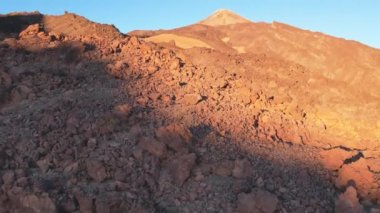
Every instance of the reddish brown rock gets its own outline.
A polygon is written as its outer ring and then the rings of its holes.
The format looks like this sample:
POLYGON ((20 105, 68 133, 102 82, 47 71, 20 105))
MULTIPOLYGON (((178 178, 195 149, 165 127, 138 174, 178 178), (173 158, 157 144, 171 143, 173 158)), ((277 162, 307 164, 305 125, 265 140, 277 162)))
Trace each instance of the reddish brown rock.
POLYGON ((38 197, 35 195, 29 195, 23 198, 22 199, 22 205, 26 208, 33 210, 33 212, 38 213, 52 213, 56 212, 56 207, 53 201, 47 196, 38 197))
POLYGON ((11 93, 11 99, 13 103, 15 103, 28 98, 32 93, 32 90, 27 86, 23 85, 19 85, 19 86, 13 89, 11 93))
POLYGON ((257 212, 268 213, 272 213, 276 210, 278 202, 278 198, 274 195, 266 191, 256 189, 249 193, 241 193, 238 195, 237 206, 237 212, 242 213, 253 213, 257 212))
POLYGON ((123 116, 129 116, 131 114, 133 107, 129 104, 119 104, 121 105, 116 105, 115 108, 116 113, 123 116))
POLYGON ((234 177, 239 178, 246 178, 251 176, 252 174, 252 169, 253 169, 250 163, 247 159, 243 159, 239 160, 235 160, 234 168, 233 169, 232 173, 234 177))
POLYGON ((170 71, 175 72, 175 71, 179 71, 180 63, 179 59, 175 59, 170 63, 169 67, 170 71))
POLYGON ((3 45, 7 47, 12 48, 14 49, 17 48, 19 44, 18 43, 17 39, 13 38, 6 38, 1 42, 2 44, 3 45))
POLYGON ((43 158, 45 159, 42 159, 36 162, 38 166, 41 170, 43 172, 47 172, 48 168, 49 170, 50 164, 51 164, 49 159, 47 158, 43 158))
POLYGON ((19 34, 19 37, 24 37, 32 35, 37 35, 37 33, 39 33, 41 29, 39 24, 32 24, 34 25, 30 25, 24 30, 19 34))
POLYGON ((1 67, 0 70, 0 86, 4 87, 5 88, 9 88, 7 87, 11 86, 12 82, 12 80, 10 76, 4 71, 1 70, 1 67))
POLYGON ((146 208, 142 207, 135 207, 131 209, 131 213, 148 213, 149 212, 146 208))
POLYGON ((133 153, 132 153, 135 158, 141 160, 143 157, 143 151, 140 147, 136 147, 133 151, 133 153))
POLYGON ((348 151, 338 148, 334 148, 336 149, 326 150, 320 152, 321 157, 321 161, 322 163, 325 167, 326 168, 330 170, 337 170, 343 165, 345 160, 350 158, 356 155, 357 153, 353 151, 348 151))
POLYGON ((80 212, 83 213, 93 213, 94 207, 93 202, 93 198, 78 194, 75 197, 79 205, 80 212))
POLYGON ((161 142, 157 141, 153 138, 144 137, 139 140, 138 146, 142 149, 150 153, 151 154, 156 156, 160 158, 165 158, 167 150, 166 149, 166 145, 161 142))
POLYGON ((213 173, 220 176, 231 176, 234 168, 234 162, 229 160, 225 161, 219 162, 215 164, 213 169, 213 173))
POLYGON ((245 104, 250 104, 251 102, 252 97, 252 93, 249 88, 240 88, 237 93, 238 100, 242 103, 245 104))
POLYGON ((96 139, 97 138, 90 138, 87 142, 87 147, 90 149, 95 149, 96 148, 98 143, 96 139))
POLYGON ((27 177, 22 177, 18 178, 16 182, 17 186, 19 186, 23 188, 27 186, 29 184, 28 179, 27 177))
POLYGON ((204 98, 200 95, 198 94, 185 94, 181 100, 181 101, 183 104, 188 106, 195 105, 202 101, 203 99, 204 98))
POLYGON ((157 66, 149 66, 147 69, 148 73, 151 74, 152 74, 159 70, 159 67, 157 66))
POLYGON ((351 181, 355 185, 357 189, 359 194, 364 197, 367 196, 375 181, 375 177, 373 173, 369 171, 368 166, 368 165, 365 159, 362 158, 357 161, 352 163, 343 165, 341 169, 338 172, 338 176, 336 180, 335 179, 335 184, 338 188, 342 188, 346 187, 351 181))
POLYGON ((180 157, 172 159, 172 160, 169 165, 168 169, 174 183, 179 186, 182 186, 185 181, 187 180, 191 173, 192 168, 195 166, 196 157, 197 156, 193 153, 185 155, 184 155, 180 157))
MULTIPOLYGON (((298 54, 288 50, 294 46, 288 34, 299 40, 317 39, 318 49, 309 54, 313 60, 348 61, 346 57, 325 57, 326 43, 330 38, 276 24, 259 24, 254 31, 258 36, 223 36, 240 31, 241 24, 215 28, 199 25, 192 26, 193 32, 182 29, 177 31, 210 44, 215 49, 199 48, 183 49, 165 44, 146 43, 142 40, 159 32, 151 32, 139 38, 125 35, 125 39, 108 39, 107 35, 115 31, 90 23, 75 15, 64 16, 62 20, 46 16, 44 20, 47 33, 36 31, 19 39, 8 39, 17 49, 9 49, 3 40, 8 34, 0 31, 0 59, 1 63, 0 78, 0 98, 6 105, 0 105, 0 175, 9 169, 15 170, 21 168, 26 172, 21 179, 17 173, 12 184, 3 184, 0 193, 0 212, 13 211, 12 205, 32 189, 38 198, 45 191, 59 206, 56 211, 110 212, 128 211, 139 205, 146 207, 146 212, 157 211, 190 212, 199 211, 215 212, 219 211, 234 212, 230 204, 238 193, 249 191, 252 184, 273 191, 279 186, 287 187, 279 190, 283 203, 277 211, 332 212, 335 189, 327 182, 332 177, 315 162, 315 145, 325 147, 344 147, 361 150, 371 171, 376 171, 376 152, 379 122, 377 100, 372 97, 378 96, 377 79, 362 70, 367 66, 337 66, 339 71, 321 68, 315 69, 299 58, 308 57, 303 47, 298 54), (182 123, 156 131, 157 138, 138 143, 142 136, 150 135, 154 128, 170 122, 182 123), (236 47, 234 41, 249 38, 262 38, 260 42, 250 47, 236 47), (188 151, 199 153, 200 169, 193 171, 194 158, 187 155, 188 151), (74 200, 72 190, 77 185, 87 194, 74 200), (248 160, 228 161, 237 158, 252 159, 255 166, 253 177, 248 160), (194 94, 184 106, 184 94, 194 94), (110 199, 107 192, 115 193, 118 199, 110 199), (345 71, 351 67, 355 72, 351 75, 345 71), (108 67, 114 77, 103 71, 108 67), (130 106, 117 103, 133 103, 133 111, 130 106), (367 88, 362 89, 363 82, 369 83, 367 88), (273 54, 265 45, 276 52, 281 54, 273 54), (286 144, 305 144, 300 147, 286 144), (186 127, 191 127, 194 138, 186 127), (170 184, 170 176, 176 186, 170 184), (130 118, 132 111, 137 113, 130 118), (273 45, 280 38, 281 42, 273 45)), ((378 57, 378 50, 360 48, 360 44, 348 41, 347 46, 357 46, 344 52, 345 41, 333 38, 339 45, 339 52, 353 54, 355 63, 366 54, 372 72, 380 64, 370 62, 378 57), (360 57, 354 56, 360 51, 360 57)), ((338 170, 350 156, 339 157, 332 149, 325 156, 333 158, 326 160, 329 169, 338 170)), ((240 209, 244 211, 260 212, 263 204, 242 199, 240 209)), ((369 190, 368 200, 379 199, 379 184, 375 183, 369 190)))
POLYGON ((93 179, 98 182, 100 182, 104 181, 107 177, 106 169, 105 168, 103 164, 103 163, 98 160, 94 159, 90 159, 86 161, 86 166, 88 175, 93 179))
POLYGON ((366 161, 370 170, 373 172, 380 173, 380 158, 369 158, 371 159, 366 159, 366 161))
POLYGON ((145 97, 140 97, 137 99, 136 100, 137 103, 142 106, 146 106, 149 101, 149 98, 144 96, 145 97))
POLYGON ((168 147, 177 152, 185 152, 189 151, 187 147, 190 143, 192 139, 192 135, 190 131, 188 129, 181 125, 176 124, 172 124, 170 125, 158 128, 155 132, 156 136, 158 140, 166 144, 168 147))
POLYGON ((97 199, 96 198, 95 203, 96 212, 109 213, 111 212, 110 206, 108 202, 106 201, 108 200, 97 199))
POLYGON ((337 202, 336 200, 335 208, 335 212, 340 213, 359 213, 363 212, 363 208, 361 204, 360 205, 359 200, 357 196, 357 192, 355 188, 353 186, 349 186, 344 193, 339 195, 337 202))
POLYGON ((114 65, 114 69, 117 71, 122 71, 124 69, 128 68, 128 66, 127 62, 126 62, 122 60, 120 61, 116 61, 116 63, 114 65))
POLYGON ((9 170, 11 171, 6 171, 2 176, 2 178, 4 185, 10 185, 14 183, 15 179, 15 175, 14 171, 9 170))
POLYGON ((74 162, 64 168, 64 173, 69 174, 76 174, 74 173, 78 172, 79 168, 79 166, 78 162, 74 162))
POLYGON ((69 198, 67 199, 62 203, 62 207, 68 212, 72 212, 76 210, 76 205, 73 199, 69 198))
POLYGON ((133 36, 129 39, 128 45, 129 44, 132 46, 136 46, 140 44, 141 43, 137 37, 133 36))

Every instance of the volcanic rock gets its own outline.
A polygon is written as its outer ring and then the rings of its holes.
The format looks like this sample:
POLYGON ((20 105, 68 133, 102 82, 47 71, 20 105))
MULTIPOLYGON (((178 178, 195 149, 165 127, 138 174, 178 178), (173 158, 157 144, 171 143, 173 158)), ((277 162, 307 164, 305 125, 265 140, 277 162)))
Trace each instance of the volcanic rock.
POLYGON ((201 95, 197 94, 185 94, 183 98, 182 97, 181 101, 183 104, 188 106, 195 105, 202 101, 203 99, 203 97, 201 95))
POLYGON ((93 211, 94 206, 93 204, 93 200, 92 198, 81 194, 76 194, 75 197, 79 205, 80 211, 80 212, 87 213, 92 213, 93 211))
POLYGON ((337 202, 336 200, 335 212, 340 213, 358 213, 363 212, 363 208, 362 206, 359 202, 359 200, 357 196, 357 192, 355 188, 353 186, 349 186, 343 194, 339 195, 337 202))
POLYGON ((2 46, 6 46, 6 47, 14 49, 18 47, 18 41, 14 38, 5 38, 1 43, 2 46))
POLYGON ((213 169, 213 171, 216 175, 225 176, 231 176, 234 168, 234 162, 232 161, 222 161, 224 162, 220 162, 216 163, 213 169))
POLYGON ((259 189, 255 189, 250 193, 241 193, 238 195, 237 206, 237 211, 243 213, 251 213, 256 212, 271 213, 275 211, 277 207, 278 202, 278 198, 274 195, 266 191, 264 191, 259 189))
POLYGON ((371 159, 366 159, 366 161, 370 170, 371 171, 376 173, 380 173, 380 161, 378 159, 374 158, 369 158, 371 159))
POLYGON ((353 151, 347 151, 342 149, 336 148, 338 149, 326 150, 320 152, 322 162, 325 167, 330 170, 337 170, 343 165, 345 160, 349 159, 355 155, 357 154, 353 151))
POLYGON ((24 30, 19 34, 19 37, 25 37, 31 35, 35 35, 40 32, 41 29, 39 24, 32 24, 34 25, 30 25, 24 30))
POLYGON ((14 171, 10 170, 11 171, 6 171, 2 176, 2 178, 4 185, 9 185, 13 184, 13 183, 15 180, 15 175, 14 171))
POLYGON ((131 114, 132 110, 133 107, 129 104, 121 104, 116 106, 115 105, 115 109, 116 113, 117 113, 123 116, 129 116, 131 114))
POLYGON ((368 166, 368 165, 365 159, 362 158, 357 161, 352 163, 343 165, 341 169, 338 172, 338 177, 335 181, 335 185, 339 188, 342 188, 348 186, 348 184, 354 184, 358 190, 358 193, 362 196, 367 196, 375 181, 375 177, 373 173, 369 171, 368 166))
POLYGON ((52 200, 47 196, 38 197, 35 195, 29 195, 25 197, 23 197, 21 202, 24 207, 28 208, 33 210, 33 212, 40 213, 52 213, 56 212, 56 207, 52 200))
MULTIPOLYGON (((118 212, 139 208, 145 211, 176 212, 217 211, 221 209, 231 213, 235 204, 243 212, 271 212, 275 211, 298 212, 333 212, 337 189, 346 189, 347 185, 356 187, 362 206, 375 209, 380 200, 377 162, 380 156, 378 148, 379 102, 378 71, 380 54, 378 50, 358 43, 299 29, 279 23, 254 23, 227 11, 223 11, 204 22, 172 30, 144 31, 144 36, 123 35, 112 26, 93 23, 80 16, 68 13, 61 16, 48 16, 28 13, 0 15, 0 173, 0 212, 23 212, 41 208, 72 212, 118 212), (30 207, 22 207, 22 199, 29 196, 26 201, 30 207), (281 197, 281 205, 276 197, 272 192, 281 197), (260 188, 251 191, 252 184, 260 188)), ((355 203, 350 188, 338 203, 355 203)))
POLYGON ((88 175, 93 179, 98 182, 100 182, 104 181, 107 177, 106 169, 101 161, 94 159, 90 159, 86 161, 86 166, 88 175))
POLYGON ((0 85, 5 88, 9 88, 7 87, 11 86, 12 80, 10 76, 4 71, 0 70, 0 85))
POLYGON ((187 152, 188 150, 187 146, 191 143, 192 138, 192 134, 191 133, 188 129, 181 125, 176 124, 172 124, 170 125, 158 128, 155 132, 156 136, 160 142, 162 142, 168 146, 170 148, 177 152, 187 152))
POLYGON ((153 138, 144 137, 140 139, 138 144, 141 149, 146 151, 160 158, 165 158, 167 150, 166 149, 166 145, 161 142, 157 141, 153 138))
POLYGON ((196 156, 194 153, 190 153, 192 154, 188 154, 172 159, 172 160, 169 164, 168 169, 174 183, 179 186, 182 186, 184 182, 188 179, 191 173, 193 167, 195 166, 196 156))
POLYGON ((252 174, 252 169, 253 169, 250 163, 247 159, 238 159, 240 160, 235 160, 235 164, 233 169, 232 171, 232 175, 236 178, 246 178, 251 176, 252 174))

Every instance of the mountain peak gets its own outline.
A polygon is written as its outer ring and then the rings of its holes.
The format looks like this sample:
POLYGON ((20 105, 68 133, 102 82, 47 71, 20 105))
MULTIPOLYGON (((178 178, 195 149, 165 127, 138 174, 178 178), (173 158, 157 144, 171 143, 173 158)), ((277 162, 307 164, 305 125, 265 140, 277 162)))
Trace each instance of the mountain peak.
POLYGON ((214 13, 205 19, 200 22, 200 24, 202 24, 212 26, 218 26, 235 24, 242 23, 249 23, 250 21, 244 18, 229 10, 225 9, 221 9, 214 12, 214 13))

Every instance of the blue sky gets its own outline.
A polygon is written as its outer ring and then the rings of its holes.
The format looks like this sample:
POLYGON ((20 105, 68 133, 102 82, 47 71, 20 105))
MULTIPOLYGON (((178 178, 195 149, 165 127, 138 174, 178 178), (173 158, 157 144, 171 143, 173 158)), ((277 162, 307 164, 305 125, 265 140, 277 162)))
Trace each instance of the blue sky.
POLYGON ((322 32, 339 37, 356 40, 374 47, 380 48, 380 0, 374 0, 148 0, 52 0, 0 0, 0 14, 18 11, 38 11, 48 14, 61 14, 65 11, 73 12, 97 22, 113 24, 123 32, 128 32, 135 29, 165 29, 178 27, 194 23, 206 17, 219 8, 229 9, 253 21, 261 21, 270 22, 274 20, 305 29, 322 32))

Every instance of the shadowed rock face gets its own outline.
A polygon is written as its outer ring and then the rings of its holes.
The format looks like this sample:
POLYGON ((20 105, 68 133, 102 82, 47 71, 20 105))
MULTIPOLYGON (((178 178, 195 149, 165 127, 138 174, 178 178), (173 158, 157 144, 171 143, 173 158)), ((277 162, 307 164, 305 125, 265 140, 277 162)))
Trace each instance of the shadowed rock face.
POLYGON ((101 38, 115 38, 123 36, 118 29, 111 25, 102 24, 94 23, 83 17, 72 13, 66 13, 63 15, 54 16, 41 14, 38 12, 31 13, 14 13, 6 15, 0 15, 0 33, 14 34, 16 37, 21 31, 26 29, 30 25, 35 24, 39 24, 41 28, 43 28, 45 32, 55 32, 63 35, 70 36, 89 36, 101 38))
POLYGON ((37 12, 33 12, 35 13, 16 13, 5 15, 0 15, 0 38, 2 38, 1 33, 10 35, 12 34, 17 36, 20 32, 32 24, 40 23, 43 17, 43 15, 37 12))
MULTIPOLYGON (((23 31, 5 33, 0 41, 0 169, 0 211, 39 212, 121 212, 127 209, 137 212, 202 212, 206 211, 241 212, 306 212, 332 212, 334 208, 338 211, 353 211, 376 208, 380 201, 379 150, 369 142, 357 143, 355 136, 349 141, 343 140, 350 131, 353 135, 360 130, 351 125, 363 125, 377 115, 351 123, 346 119, 353 113, 343 110, 351 103, 340 100, 351 100, 354 107, 365 106, 368 111, 373 105, 364 105, 366 98, 358 98, 362 91, 350 90, 347 83, 328 78, 309 67, 269 51, 253 53, 240 46, 230 45, 232 39, 221 33, 219 28, 236 26, 241 24, 229 24, 217 27, 199 24, 165 33, 166 36, 178 33, 179 37, 190 43, 192 38, 213 48, 194 48, 182 49, 170 44, 156 44, 131 36, 124 36, 111 26, 93 23, 73 13, 55 17, 43 16, 42 21, 14 27, 23 31), (334 115, 335 107, 339 105, 342 116, 334 115), (339 196, 338 189, 346 192, 339 196)), ((164 33, 164 32, 144 32, 144 36, 164 33)))

